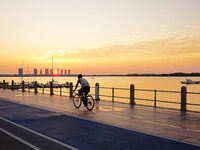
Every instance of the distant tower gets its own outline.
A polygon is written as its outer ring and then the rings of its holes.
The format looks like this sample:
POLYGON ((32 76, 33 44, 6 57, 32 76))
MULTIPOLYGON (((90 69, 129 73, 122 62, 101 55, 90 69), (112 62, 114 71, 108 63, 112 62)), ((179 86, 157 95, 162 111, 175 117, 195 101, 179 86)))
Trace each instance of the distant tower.
POLYGON ((59 67, 57 70, 57 75, 59 75, 59 67))
POLYGON ((19 76, 23 76, 23 68, 19 68, 18 70, 18 74, 19 76))
POLYGON ((64 74, 67 75, 67 70, 65 68, 64 74))
POLYGON ((68 73, 69 76, 71 74, 71 70, 69 68, 68 73))
POLYGON ((33 72, 34 72, 34 76, 37 76, 37 69, 34 69, 33 72))
POLYGON ((49 74, 49 69, 47 67, 45 70, 45 75, 48 76, 49 74))
POLYGON ((42 75, 42 69, 40 69, 40 75, 42 75))
POLYGON ((50 75, 53 75, 53 69, 50 69, 50 75))
POLYGON ((63 75, 63 69, 61 69, 61 73, 59 74, 63 75))

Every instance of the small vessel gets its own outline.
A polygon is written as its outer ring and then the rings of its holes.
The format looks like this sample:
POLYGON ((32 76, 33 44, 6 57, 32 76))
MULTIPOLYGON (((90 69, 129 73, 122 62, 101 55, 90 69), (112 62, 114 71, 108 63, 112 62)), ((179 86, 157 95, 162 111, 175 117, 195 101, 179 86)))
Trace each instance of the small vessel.
MULTIPOLYGON (((59 88, 61 86, 57 81, 53 81, 53 87, 55 88, 59 88)), ((50 86, 50 82, 47 82, 44 86, 44 87, 49 88, 50 86)))
POLYGON ((194 81, 190 79, 186 79, 186 81, 181 81, 182 84, 200 84, 200 81, 194 81))

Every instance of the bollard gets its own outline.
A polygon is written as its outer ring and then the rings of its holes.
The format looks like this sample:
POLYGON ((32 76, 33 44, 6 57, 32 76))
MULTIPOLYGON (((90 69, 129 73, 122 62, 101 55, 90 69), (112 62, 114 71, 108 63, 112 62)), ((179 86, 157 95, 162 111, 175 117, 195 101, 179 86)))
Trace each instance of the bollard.
POLYGON ((11 90, 14 90, 14 80, 12 80, 11 83, 11 90))
POLYGON ((30 92, 30 83, 28 81, 28 92, 30 92))
POLYGON ((112 88, 112 102, 114 102, 114 88, 112 88))
POLYGON ((73 83, 71 81, 69 86, 70 90, 70 96, 72 99, 73 95, 73 83))
POLYGON ((99 95, 99 83, 96 83, 95 86, 95 100, 100 100, 99 95))
POLYGON ((4 79, 3 81, 3 89, 5 89, 6 88, 5 81, 4 79))
POLYGON ((38 93, 37 88, 37 81, 35 81, 34 84, 34 93, 37 94, 38 93))
POLYGON ((154 90, 154 108, 158 107, 157 106, 157 90, 154 90))
POLYGON ((187 105, 186 107, 187 103, 187 88, 184 86, 182 86, 181 91, 181 110, 182 112, 186 112, 187 110, 187 105))
POLYGON ((50 95, 54 95, 53 90, 53 82, 51 80, 50 85, 50 95))
POLYGON ((26 82, 22 81, 22 92, 25 92, 25 83, 26 82))
POLYGON ((131 84, 130 87, 130 105, 135 105, 135 88, 133 84, 131 84))
POLYGON ((60 86, 60 96, 62 96, 62 86, 60 86))

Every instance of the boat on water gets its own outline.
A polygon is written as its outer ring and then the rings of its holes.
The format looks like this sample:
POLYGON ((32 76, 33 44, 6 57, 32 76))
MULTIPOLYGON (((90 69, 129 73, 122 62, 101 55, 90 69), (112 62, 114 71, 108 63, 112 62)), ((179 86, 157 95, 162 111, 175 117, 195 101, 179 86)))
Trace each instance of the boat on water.
MULTIPOLYGON (((57 81, 53 81, 53 87, 56 88, 64 87, 67 88, 69 87, 69 82, 63 83, 64 84, 59 84, 57 81)), ((45 84, 44 85, 45 88, 49 88, 50 86, 50 82, 48 82, 45 84)))
MULTIPOLYGON (((69 88, 69 82, 64 83, 60 84, 56 81, 53 81, 53 88, 58 88, 62 87, 69 88)), ((25 82, 24 84, 24 88, 34 88, 35 86, 35 81, 31 81, 33 82, 25 82)), ((40 88, 50 88, 50 82, 46 82, 48 83, 43 84, 45 83, 37 83, 37 87, 40 88)), ((22 87, 22 83, 20 83, 19 87, 22 87)))
POLYGON ((200 81, 194 81, 190 79, 186 79, 186 81, 181 81, 182 84, 200 84, 200 81))

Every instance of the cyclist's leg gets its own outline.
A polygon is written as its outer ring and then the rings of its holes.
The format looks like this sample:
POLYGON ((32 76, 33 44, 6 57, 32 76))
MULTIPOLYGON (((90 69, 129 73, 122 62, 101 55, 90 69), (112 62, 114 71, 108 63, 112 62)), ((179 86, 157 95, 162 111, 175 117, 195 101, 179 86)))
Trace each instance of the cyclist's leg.
POLYGON ((87 96, 90 91, 90 87, 88 86, 86 87, 85 88, 85 95, 87 99, 87 96))
POLYGON ((88 92, 87 87, 83 87, 82 86, 81 91, 83 94, 83 102, 86 107, 87 105, 87 96, 88 92))
POLYGON ((79 94, 81 97, 84 105, 86 105, 85 94, 85 88, 83 87, 78 90, 79 94))
POLYGON ((87 107, 87 96, 90 91, 90 88, 91 87, 87 86, 83 88, 86 88, 84 89, 85 95, 85 104, 87 107))
POLYGON ((83 88, 81 88, 78 90, 78 94, 81 96, 83 96, 83 88))

